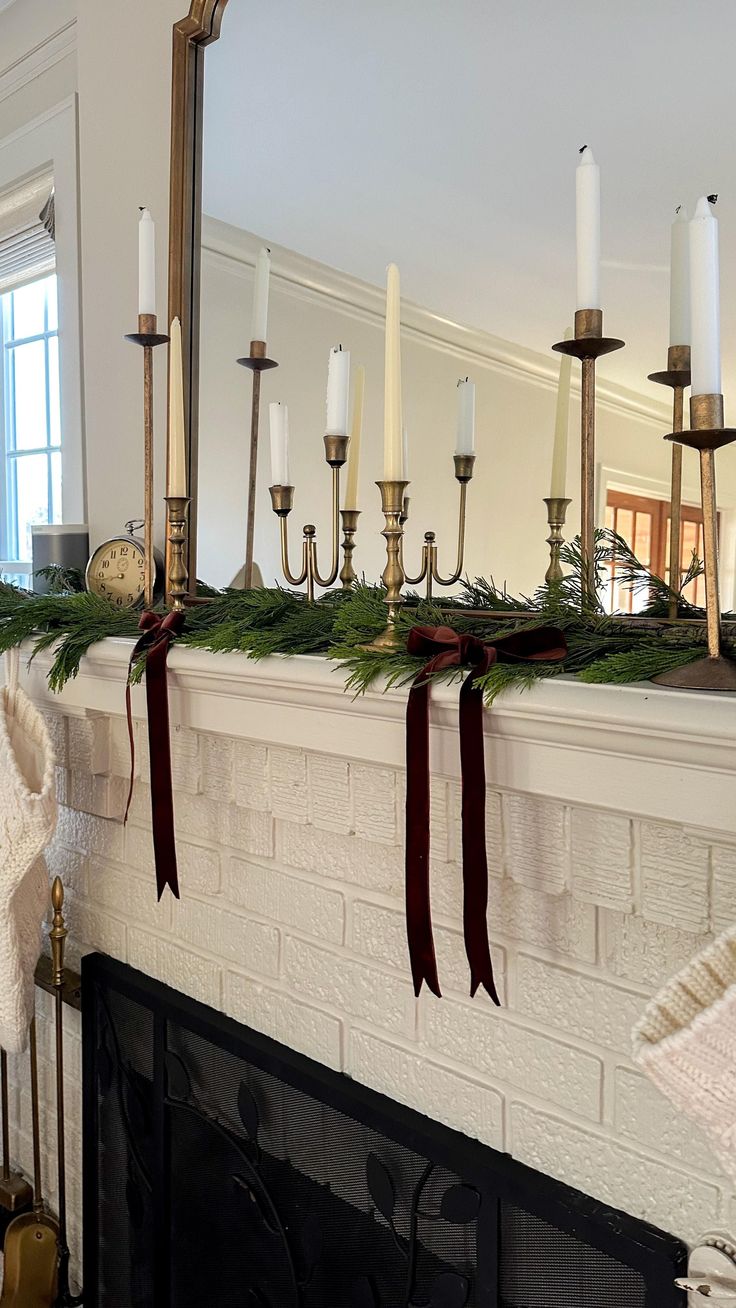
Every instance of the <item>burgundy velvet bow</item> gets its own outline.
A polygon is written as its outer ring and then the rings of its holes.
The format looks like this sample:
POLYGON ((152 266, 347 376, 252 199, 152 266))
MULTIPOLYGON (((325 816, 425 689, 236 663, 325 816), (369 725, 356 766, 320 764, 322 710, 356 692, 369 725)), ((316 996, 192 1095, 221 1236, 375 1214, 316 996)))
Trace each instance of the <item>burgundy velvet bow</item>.
POLYGON ((435 995, 441 996, 432 930, 429 878, 430 833, 429 719, 430 678, 433 673, 452 667, 470 667, 460 690, 459 709, 462 798, 463 922, 466 954, 470 968, 470 995, 482 984, 495 1004, 500 1004, 494 980, 487 925, 488 875, 485 835, 486 789, 483 726, 483 695, 477 681, 497 661, 560 661, 568 654, 563 631, 553 627, 541 627, 502 638, 489 645, 471 635, 461 635, 447 627, 416 626, 408 633, 408 653, 429 657, 427 663, 415 679, 409 693, 407 709, 406 881, 407 932, 414 991, 418 997, 424 980, 435 995))
POLYGON ((142 632, 131 654, 126 692, 126 704, 131 762, 131 779, 124 821, 127 821, 133 790, 135 751, 131 701, 130 672, 140 654, 147 651, 145 673, 149 740, 152 823, 157 890, 159 901, 167 884, 175 897, 179 898, 174 822, 169 723, 167 676, 167 656, 171 642, 183 629, 186 614, 180 611, 172 611, 163 616, 145 610, 138 625, 142 632))

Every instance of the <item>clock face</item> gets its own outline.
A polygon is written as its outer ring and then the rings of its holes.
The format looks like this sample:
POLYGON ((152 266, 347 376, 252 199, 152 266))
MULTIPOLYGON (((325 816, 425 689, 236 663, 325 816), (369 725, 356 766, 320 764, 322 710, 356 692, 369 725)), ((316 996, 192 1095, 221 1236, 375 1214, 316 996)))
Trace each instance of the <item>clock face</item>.
POLYGON ((107 599, 117 608, 134 606, 144 594, 144 552, 141 544, 132 537, 121 537, 109 540, 100 545, 89 561, 86 572, 87 585, 89 590, 107 599))

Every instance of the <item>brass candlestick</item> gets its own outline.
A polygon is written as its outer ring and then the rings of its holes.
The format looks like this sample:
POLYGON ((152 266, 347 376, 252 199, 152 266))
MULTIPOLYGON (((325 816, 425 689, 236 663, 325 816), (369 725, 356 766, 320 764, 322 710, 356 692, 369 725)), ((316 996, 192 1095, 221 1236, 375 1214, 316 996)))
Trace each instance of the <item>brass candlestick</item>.
POLYGON ((343 539, 342 543, 343 559, 343 566, 339 575, 343 590, 351 590, 356 577, 356 573, 353 565, 352 558, 355 547, 355 539, 360 511, 356 509, 341 509, 340 514, 342 523, 343 539))
POLYGON ((155 314, 139 314, 138 333, 126 335, 125 339, 142 347, 144 386, 143 399, 144 427, 144 605, 149 610, 153 604, 153 583, 154 571, 153 548, 153 500, 154 486, 153 431, 154 421, 153 398, 153 348, 169 341, 168 335, 157 333, 157 318, 155 314))
POLYGON ((720 608, 718 566, 717 512, 715 476, 715 450, 736 441, 736 429, 724 427, 723 396, 719 394, 690 396, 690 430, 670 433, 665 439, 699 450, 702 497, 708 656, 654 677, 656 683, 685 689, 727 691, 736 691, 736 663, 722 655, 720 641, 720 608))
POLYGON ((288 532, 288 516, 293 506, 294 486, 273 485, 270 490, 273 511, 280 519, 281 559, 283 572, 290 585, 299 586, 306 582, 308 602, 314 602, 315 586, 328 588, 334 584, 338 574, 340 551, 340 470, 346 461, 349 436, 327 434, 324 439, 326 461, 332 470, 332 525, 331 529, 332 551, 330 570, 326 576, 322 576, 318 568, 317 555, 316 528, 313 524, 306 524, 303 529, 301 570, 298 575, 292 572, 289 561, 288 532))
POLYGON ((244 581, 244 589, 252 587, 256 491, 260 410, 261 372, 278 366, 277 362, 266 357, 266 342, 257 340, 250 343, 250 355, 237 360, 238 364, 250 370, 253 376, 252 385, 248 493, 244 581))
POLYGON ((382 580, 386 589, 385 601, 388 611, 387 627, 367 648, 377 650, 391 650, 401 644, 401 638, 396 625, 402 602, 402 589, 405 578, 402 560, 402 545, 404 514, 405 494, 409 482, 402 480, 383 480, 376 482, 380 491, 385 523, 382 533, 386 541, 387 551, 387 563, 382 575, 382 580))
MULTIPOLYGON (((431 601, 434 583, 446 587, 456 584, 460 577, 463 569, 465 544, 467 487, 473 475, 475 456, 471 454, 454 454, 455 477, 460 487, 456 565, 452 574, 445 578, 440 574, 438 566, 438 550, 435 533, 431 531, 425 532, 420 572, 413 577, 404 572, 404 581, 411 586, 420 585, 426 578, 426 598, 431 601)), ((404 495, 399 525, 403 527, 409 516, 409 497, 404 495)), ((403 531, 402 533, 402 569, 403 567, 403 531)))
MULTIPOLYGON (((672 447, 670 521, 669 582, 671 590, 676 593, 670 599, 668 617, 676 620, 681 577, 681 555, 680 548, 681 526, 682 470, 683 445, 673 441, 672 447)), ((669 346, 666 371, 651 373, 648 380, 670 387, 673 392, 673 434, 681 433, 683 426, 684 389, 690 385, 690 346, 669 346)))
POLYGON ((567 507, 571 504, 571 499, 562 497, 545 497, 544 502, 547 508, 547 520, 550 531, 547 541, 550 548, 550 562, 545 575, 545 581, 549 584, 560 582, 564 576, 560 561, 561 550, 564 543, 562 529, 565 524, 567 507))
POLYGON ((167 604, 173 609, 179 611, 185 609, 185 600, 188 594, 187 544, 187 523, 190 501, 190 497, 167 495, 165 499, 167 507, 167 537, 169 545, 169 562, 167 582, 167 604))
POLYGON ((578 358, 582 364, 581 395, 581 547, 583 590, 591 604, 595 602, 595 576, 594 553, 595 531, 595 367, 597 358, 623 347, 624 342, 616 338, 604 338, 603 333, 603 315, 601 309, 580 309, 575 313, 573 338, 556 343, 552 348, 556 351, 578 358))

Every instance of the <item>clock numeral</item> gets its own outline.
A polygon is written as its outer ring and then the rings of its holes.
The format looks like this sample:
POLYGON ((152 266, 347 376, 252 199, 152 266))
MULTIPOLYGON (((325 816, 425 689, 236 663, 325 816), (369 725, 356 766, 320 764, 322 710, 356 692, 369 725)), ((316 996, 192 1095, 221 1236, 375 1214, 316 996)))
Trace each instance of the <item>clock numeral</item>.
POLYGON ((128 545, 123 545, 125 546, 121 546, 120 552, 121 556, 126 555, 128 554, 129 550, 128 545))
POLYGON ((109 566, 109 561, 110 560, 106 559, 102 561, 101 565, 102 569, 107 569, 109 566))

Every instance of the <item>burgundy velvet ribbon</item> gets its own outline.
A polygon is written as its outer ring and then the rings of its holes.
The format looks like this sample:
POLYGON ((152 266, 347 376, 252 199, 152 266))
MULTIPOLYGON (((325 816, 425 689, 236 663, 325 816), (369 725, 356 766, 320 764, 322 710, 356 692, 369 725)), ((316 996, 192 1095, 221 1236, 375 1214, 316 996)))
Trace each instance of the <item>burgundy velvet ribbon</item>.
MULTIPOLYGON (((172 785, 167 678, 167 656, 171 642, 183 629, 186 614, 174 610, 163 616, 147 611, 142 614, 139 624, 142 633, 131 654, 129 674, 139 656, 147 651, 145 672, 149 743, 152 821, 157 890, 159 901, 167 884, 175 897, 179 898, 172 785)), ((126 823, 132 798, 135 763, 135 751, 129 675, 126 691, 126 705, 131 761, 131 779, 125 814, 126 823)))
POLYGON ((485 835, 486 788, 483 725, 483 694, 477 682, 496 661, 561 661, 568 653, 563 631, 550 626, 517 633, 488 645, 473 636, 459 634, 447 627, 416 626, 408 635, 408 652, 428 657, 428 662, 412 683, 407 708, 406 887, 407 936, 415 995, 419 995, 423 981, 436 996, 441 997, 432 929, 429 880, 430 828, 429 716, 430 678, 435 672, 454 667, 470 667, 460 690, 459 711, 462 799, 463 922, 466 954, 470 968, 470 995, 482 985, 496 1005, 500 1003, 495 985, 487 925, 488 875, 485 835))

